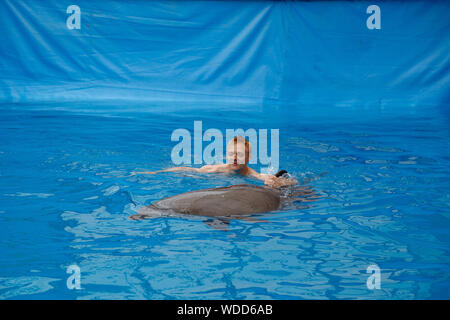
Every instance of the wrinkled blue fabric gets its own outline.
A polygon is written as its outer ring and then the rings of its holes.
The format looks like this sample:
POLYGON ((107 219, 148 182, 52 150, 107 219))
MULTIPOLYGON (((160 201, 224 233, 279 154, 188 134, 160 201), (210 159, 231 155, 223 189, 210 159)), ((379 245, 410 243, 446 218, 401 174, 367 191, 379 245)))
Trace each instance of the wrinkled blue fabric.
POLYGON ((45 101, 193 101, 260 103, 289 103, 303 105, 347 106, 352 105, 386 107, 398 105, 407 106, 448 104, 450 88, 450 1, 358 1, 354 2, 338 1, 280 2, 266 1, 147 1, 75 0, 71 1, 1 0, 0 8, 0 103, 15 103, 45 101), (381 29, 368 30, 366 8, 375 3, 381 8, 381 29), (81 8, 81 29, 67 29, 66 22, 68 17, 67 8, 71 3, 81 8))

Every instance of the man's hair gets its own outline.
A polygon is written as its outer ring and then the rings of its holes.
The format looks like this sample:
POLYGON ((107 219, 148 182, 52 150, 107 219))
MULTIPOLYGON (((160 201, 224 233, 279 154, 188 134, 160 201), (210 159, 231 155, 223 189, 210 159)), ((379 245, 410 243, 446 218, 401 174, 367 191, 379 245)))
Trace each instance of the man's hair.
POLYGON ((246 153, 247 151, 250 155, 251 153, 251 145, 249 141, 243 137, 241 136, 234 136, 229 142, 229 143, 233 142, 235 144, 240 143, 244 143, 245 145, 246 153))

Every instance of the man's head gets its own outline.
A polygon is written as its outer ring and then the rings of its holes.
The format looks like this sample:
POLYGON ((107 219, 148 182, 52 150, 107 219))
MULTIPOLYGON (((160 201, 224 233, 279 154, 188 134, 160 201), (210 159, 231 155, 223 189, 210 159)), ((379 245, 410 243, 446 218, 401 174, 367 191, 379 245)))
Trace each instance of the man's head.
POLYGON ((230 140, 227 145, 227 163, 231 165, 233 170, 239 170, 246 166, 250 159, 251 155, 251 146, 248 140, 240 136, 236 136, 230 140))

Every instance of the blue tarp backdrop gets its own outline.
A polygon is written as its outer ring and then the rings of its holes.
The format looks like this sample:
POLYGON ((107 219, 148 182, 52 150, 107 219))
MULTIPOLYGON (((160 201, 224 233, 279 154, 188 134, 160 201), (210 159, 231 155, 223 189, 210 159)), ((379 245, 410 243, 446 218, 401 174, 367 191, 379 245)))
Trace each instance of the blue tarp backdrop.
POLYGON ((0 103, 10 103, 118 100, 156 102, 167 101, 263 103, 285 103, 308 105, 351 106, 391 106, 448 105, 450 88, 450 1, 305 1, 176 1, 46 0, 1 0, 0 7, 0 103), (367 10, 370 5, 376 5, 380 10, 367 10))

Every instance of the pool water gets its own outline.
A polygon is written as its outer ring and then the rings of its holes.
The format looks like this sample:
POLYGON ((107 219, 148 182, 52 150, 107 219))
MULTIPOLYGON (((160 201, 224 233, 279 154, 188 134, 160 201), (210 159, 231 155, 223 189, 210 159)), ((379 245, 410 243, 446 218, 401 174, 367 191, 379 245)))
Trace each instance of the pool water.
POLYGON ((266 106, 246 111, 241 108, 181 108, 177 111, 147 107, 148 112, 118 108, 62 108, 39 106, 27 109, 20 106, 3 105, 0 111, 0 299, 437 299, 450 299, 450 152, 450 118, 424 112, 375 115, 343 113, 315 115, 284 109, 268 112, 266 106), (192 190, 243 183, 263 184, 253 179, 215 174, 171 173, 129 176, 132 171, 155 170, 171 166, 170 152, 176 143, 170 141, 170 135, 177 127, 192 130, 195 120, 203 120, 203 128, 280 129, 280 169, 285 169, 300 180, 322 176, 307 183, 322 197, 306 206, 295 207, 263 216, 267 223, 232 220, 227 231, 217 230, 207 226, 200 217, 167 217, 138 221, 127 219, 143 206, 159 199, 192 190), (81 289, 70 290, 67 285, 67 266, 79 265, 81 289), (367 267, 374 264, 380 268, 381 289, 369 289, 367 267))

